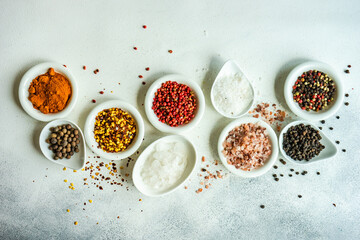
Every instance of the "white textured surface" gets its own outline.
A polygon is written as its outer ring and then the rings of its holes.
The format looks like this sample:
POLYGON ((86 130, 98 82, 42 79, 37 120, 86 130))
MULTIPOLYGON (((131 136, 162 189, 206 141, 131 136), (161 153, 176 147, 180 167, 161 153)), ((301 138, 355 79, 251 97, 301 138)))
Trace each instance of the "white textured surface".
MULTIPOLYGON (((359 81, 360 3, 356 1, 303 1, 296 4, 292 1, 216 1, 212 0, 184 1, 97 1, 0 0, 0 74, 1 131, 0 158, 1 162, 0 215, 0 235, 2 239, 171 239, 357 239, 360 234, 360 181, 359 148, 358 144, 360 115, 359 81), (62 171, 61 167, 46 160, 42 155, 37 144, 39 133, 44 124, 29 117, 21 108, 17 99, 17 88, 22 75, 32 66, 43 61, 55 61, 66 64, 74 73, 80 89, 78 103, 69 118, 83 127, 86 116, 94 105, 90 100, 94 98, 100 102, 115 98, 124 99, 138 107, 144 117, 142 104, 148 85, 159 77, 169 73, 179 73, 190 76, 202 86, 207 102, 207 108, 200 125, 187 135, 194 143, 200 155, 206 156, 209 161, 217 158, 216 143, 220 131, 230 121, 223 118, 212 108, 209 98, 211 82, 226 59, 235 59, 253 83, 258 99, 273 102, 283 101, 282 84, 288 72, 296 65, 307 60, 318 60, 328 63, 342 72, 347 64, 353 64, 350 75, 343 75, 350 106, 339 110, 340 120, 332 118, 326 121, 324 130, 331 139, 341 141, 339 148, 347 148, 347 153, 340 152, 336 158, 299 168, 291 163, 284 166, 277 162, 279 169, 255 179, 243 179, 230 175, 222 180, 215 181, 210 189, 198 194, 194 192, 200 185, 196 175, 187 185, 189 190, 181 189, 170 195, 159 198, 145 198, 129 183, 129 192, 125 187, 105 186, 102 192, 94 187, 82 187, 83 177, 89 177, 87 172, 62 171), (308 175, 282 179, 278 183, 273 180, 272 173, 287 173, 289 168, 309 171, 308 175), (72 192, 63 181, 75 182, 76 190, 72 192), (83 210, 83 203, 89 199, 94 201, 83 210), (95 75, 91 72, 98 67, 101 73, 95 75), (107 88, 104 95, 97 94, 103 88, 107 88), (149 66, 151 70, 145 73, 144 68, 149 66), (139 74, 144 75, 144 79, 137 79, 139 74), (145 86, 140 83, 144 80, 149 83, 145 86), (73 221, 78 221, 80 225, 74 226, 73 221), (149 27, 145 30, 141 28, 143 24, 149 27), (133 46, 137 46, 139 50, 134 52, 133 46), (82 70, 83 65, 88 67, 87 71, 82 70), (259 209, 262 203, 266 209, 259 209), (174 54, 167 53, 170 48, 174 54)), ((146 134, 140 150, 162 135, 145 120, 146 134)))

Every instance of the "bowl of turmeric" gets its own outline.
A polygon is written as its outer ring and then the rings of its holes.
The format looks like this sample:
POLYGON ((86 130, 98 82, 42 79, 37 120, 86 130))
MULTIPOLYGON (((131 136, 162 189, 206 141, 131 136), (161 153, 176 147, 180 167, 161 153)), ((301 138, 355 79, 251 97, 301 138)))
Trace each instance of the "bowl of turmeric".
POLYGON ((67 67, 59 63, 47 62, 46 63, 42 63, 33 67, 26 72, 22 78, 19 87, 19 100, 24 110, 32 117, 40 121, 46 122, 65 117, 72 111, 77 101, 78 91, 77 85, 75 79, 67 67))

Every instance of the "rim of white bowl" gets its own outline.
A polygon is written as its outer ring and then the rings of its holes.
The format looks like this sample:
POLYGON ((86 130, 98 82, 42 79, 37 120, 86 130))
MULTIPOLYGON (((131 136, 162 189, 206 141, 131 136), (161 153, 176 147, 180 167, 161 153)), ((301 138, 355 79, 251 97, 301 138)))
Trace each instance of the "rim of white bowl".
POLYGON ((322 131, 314 124, 308 121, 302 120, 298 120, 291 122, 284 127, 280 133, 279 138, 279 147, 281 155, 289 161, 290 161, 296 164, 302 165, 306 164, 310 164, 314 163, 318 161, 322 161, 335 156, 337 153, 337 148, 333 142, 328 138, 326 134, 322 131), (330 142, 332 146, 335 150, 334 154, 332 156, 323 158, 318 158, 318 156, 317 156, 312 159, 311 159, 308 161, 302 160, 304 161, 298 161, 293 159, 285 153, 285 152, 282 147, 283 140, 283 136, 286 131, 292 126, 298 125, 299 124, 309 125, 312 127, 317 130, 330 142))
POLYGON ((231 172, 238 176, 244 177, 246 178, 257 177, 262 175, 269 171, 275 163, 278 157, 279 148, 278 145, 278 141, 277 136, 275 132, 269 124, 257 118, 249 117, 242 117, 231 122, 223 129, 219 137, 218 144, 218 154, 224 166, 231 172), (223 148, 222 144, 225 140, 228 134, 233 128, 242 124, 246 124, 247 123, 257 123, 261 126, 266 128, 268 135, 271 141, 271 146, 272 152, 270 158, 265 162, 263 166, 257 168, 250 171, 246 171, 239 169, 237 169, 233 166, 227 163, 227 161, 225 157, 222 153, 223 148))
POLYGON ((343 104, 344 94, 344 89, 342 80, 340 75, 333 67, 328 64, 322 62, 314 61, 308 61, 297 66, 290 72, 286 79, 284 86, 284 94, 286 102, 289 107, 293 113, 302 118, 311 121, 316 121, 329 118, 335 114, 343 104), (332 78, 336 85, 336 92, 334 100, 328 108, 318 112, 310 111, 308 112, 300 108, 297 102, 294 102, 292 92, 292 88, 295 82, 302 73, 310 70, 317 70, 323 72, 332 78))
POLYGON ((145 131, 143 119, 137 109, 131 104, 121 100, 110 100, 95 106, 88 116, 85 123, 84 131, 86 142, 88 146, 93 152, 106 159, 113 160, 120 160, 130 156, 139 148, 143 140, 145 131), (98 144, 95 140, 94 135, 94 129, 95 119, 98 113, 105 109, 109 109, 110 108, 119 108, 129 113, 133 117, 136 122, 137 129, 137 133, 133 141, 126 150, 116 153, 109 153, 104 151, 100 148, 98 148, 98 144))
POLYGON ((54 62, 45 62, 34 66, 27 71, 22 78, 19 85, 19 97, 20 103, 23 108, 27 114, 36 119, 40 121, 46 122, 66 117, 73 109, 76 104, 78 96, 78 88, 76 80, 68 68, 64 67, 62 64, 54 62), (33 79, 40 75, 45 74, 49 68, 53 68, 57 72, 65 76, 69 81, 71 85, 72 90, 72 94, 66 107, 61 111, 57 113, 53 113, 45 114, 38 110, 34 108, 28 97, 29 96, 28 91, 30 85, 33 79))
POLYGON ((160 78, 153 83, 149 88, 146 94, 144 106, 147 117, 151 124, 157 129, 162 132, 177 134, 179 134, 183 132, 188 131, 195 127, 200 121, 204 113, 205 109, 205 99, 202 91, 198 84, 194 81, 190 80, 184 76, 177 74, 170 74, 172 75, 167 75, 160 78), (152 109, 152 105, 154 96, 157 89, 161 87, 161 84, 169 80, 172 81, 176 81, 177 83, 184 84, 190 87, 194 92, 196 96, 198 106, 194 118, 187 124, 176 127, 171 127, 166 124, 159 121, 158 118, 152 109))
POLYGON ((189 179, 193 173, 198 164, 197 157, 197 153, 196 149, 194 145, 190 140, 185 137, 181 135, 170 135, 159 138, 150 144, 150 145, 145 148, 139 156, 135 163, 132 173, 132 176, 133 182, 138 191, 147 196, 154 197, 158 197, 166 195, 171 193, 175 191, 189 179), (139 164, 143 164, 143 162, 147 160, 145 159, 144 161, 142 155, 148 151, 151 151, 147 148, 152 147, 154 147, 156 143, 169 139, 170 137, 170 139, 177 138, 181 139, 181 141, 187 142, 194 152, 194 156, 193 165, 187 177, 186 177, 180 182, 179 182, 168 190, 161 193, 151 193, 144 191, 143 192, 142 182, 138 173, 141 170, 137 169, 139 168, 139 164), (138 160, 142 160, 141 162, 138 160))
POLYGON ((247 114, 254 104, 255 100, 255 92, 253 84, 250 81, 245 74, 241 69, 237 63, 233 60, 229 60, 224 63, 224 64, 217 75, 212 85, 210 94, 210 98, 213 106, 217 112, 221 115, 225 117, 234 119, 239 118, 247 114), (243 110, 244 111, 237 115, 229 115, 222 112, 216 104, 214 98, 214 87, 215 85, 218 80, 220 73, 222 73, 224 67, 229 64, 234 64, 237 69, 237 73, 240 73, 241 77, 242 78, 246 80, 249 84, 251 88, 252 94, 253 92, 253 97, 251 102, 247 108, 243 110))

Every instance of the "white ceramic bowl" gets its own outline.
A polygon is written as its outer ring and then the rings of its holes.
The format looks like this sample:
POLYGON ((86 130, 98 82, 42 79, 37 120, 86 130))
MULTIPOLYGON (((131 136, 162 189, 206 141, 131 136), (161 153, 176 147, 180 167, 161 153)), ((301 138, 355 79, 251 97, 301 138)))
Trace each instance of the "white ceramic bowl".
POLYGON ((133 154, 140 146, 143 140, 145 130, 144 129, 144 125, 143 120, 140 114, 137 109, 130 104, 120 100, 111 100, 98 105, 91 111, 86 120, 84 129, 85 137, 87 144, 91 150, 103 158, 117 160, 123 159, 133 154), (105 109, 109 109, 110 108, 119 108, 129 113, 133 117, 136 122, 136 135, 132 142, 127 149, 121 152, 115 153, 104 152, 101 148, 98 148, 98 144, 95 139, 94 134, 95 119, 99 112, 105 109))
POLYGON ((284 89, 284 94, 286 102, 290 109, 298 116, 307 120, 312 121, 316 121, 329 118, 336 113, 343 103, 344 95, 344 90, 342 81, 340 76, 334 68, 327 64, 322 62, 310 61, 299 65, 292 70, 289 74, 285 82, 284 89), (334 101, 328 105, 328 107, 318 112, 312 111, 308 111, 302 110, 299 106, 297 102, 294 102, 292 92, 294 83, 297 81, 298 77, 310 70, 317 70, 323 72, 333 79, 336 85, 336 92, 334 97, 334 101))
POLYGON ((188 140, 186 138, 179 135, 171 135, 159 139, 154 142, 147 147, 141 154, 138 158, 134 166, 132 176, 133 182, 135 186, 139 191, 145 195, 154 197, 156 196, 160 196, 171 193, 180 187, 191 175, 194 170, 197 163, 197 159, 196 152, 194 145, 188 140), (156 144, 160 142, 173 142, 178 141, 184 143, 188 150, 188 162, 184 172, 181 178, 171 187, 167 189, 160 191, 155 190, 149 187, 143 182, 140 174, 145 162, 151 153, 154 151, 156 144))
POLYGON ((151 124, 160 131, 170 133, 178 134, 183 132, 188 131, 196 126, 200 121, 204 113, 205 109, 205 101, 203 93, 200 87, 194 82, 188 79, 183 76, 173 74, 175 75, 169 75, 162 77, 154 82, 150 87, 147 92, 144 105, 146 114, 151 124), (197 108, 195 112, 195 117, 187 124, 182 125, 177 127, 171 127, 168 125, 159 121, 158 118, 152 109, 153 99, 155 96, 155 92, 160 88, 162 84, 169 80, 174 81, 181 84, 184 84, 190 87, 194 92, 197 99, 197 108))
POLYGON ((58 119, 60 120, 55 120, 48 123, 43 129, 40 134, 39 141, 40 148, 45 157, 49 160, 57 164, 59 164, 69 168, 77 170, 83 168, 85 164, 86 154, 86 150, 84 137, 80 127, 73 122, 68 120, 62 119, 58 119), (80 139, 79 149, 80 151, 72 156, 71 159, 64 159, 54 160, 53 158, 54 154, 49 148, 50 144, 46 143, 46 139, 50 136, 51 133, 50 128, 58 126, 65 124, 69 124, 73 127, 79 131, 80 139))
POLYGON ((22 106, 25 111, 32 117, 40 121, 46 122, 65 117, 71 112, 75 105, 77 100, 78 94, 78 89, 76 81, 74 77, 71 73, 68 68, 64 67, 62 64, 51 62, 46 62, 37 65, 28 70, 24 75, 21 80, 19 87, 19 99, 22 106), (49 68, 53 68, 56 72, 61 74, 65 76, 69 81, 71 85, 72 90, 72 94, 66 107, 61 111, 57 113, 53 113, 45 114, 38 110, 33 107, 33 105, 28 98, 29 95, 28 90, 33 79, 40 75, 45 74, 49 68))
POLYGON ((218 153, 221 160, 224 166, 230 171, 235 174, 239 176, 248 178, 251 177, 257 177, 262 175, 269 171, 276 161, 278 157, 278 140, 276 135, 274 131, 269 124, 259 119, 250 117, 244 117, 239 119, 235 120, 227 125, 223 130, 220 135, 218 142, 218 153), (236 127, 247 123, 251 123, 258 124, 261 126, 266 128, 266 131, 270 139, 272 152, 270 158, 265 162, 263 166, 257 168, 250 171, 245 171, 240 169, 236 169, 233 165, 228 164, 226 159, 222 152, 224 147, 222 145, 231 130, 236 127))
POLYGON ((234 60, 229 60, 224 64, 213 83, 211 90, 211 101, 216 111, 220 114, 228 118, 238 118, 249 112, 254 102, 255 98, 255 94, 254 89, 252 83, 248 80, 246 76, 241 70, 234 60), (236 115, 228 114, 227 114, 220 110, 214 99, 214 87, 217 81, 222 78, 227 77, 231 77, 235 75, 237 75, 243 80, 241 81, 246 81, 249 83, 252 93, 253 97, 252 100, 246 108, 240 113, 236 115))
POLYGON ((285 126, 282 130, 279 137, 279 145, 280 151, 284 158, 288 160, 297 164, 307 164, 334 157, 337 153, 337 148, 333 142, 321 131, 318 127, 311 123, 306 121, 294 121, 285 126), (283 149, 283 136, 291 126, 297 125, 302 123, 306 125, 311 125, 314 129, 318 130, 322 138, 320 142, 326 147, 320 152, 321 153, 317 156, 316 156, 308 161, 302 160, 304 161, 300 161, 292 159, 291 157, 287 155, 283 149))

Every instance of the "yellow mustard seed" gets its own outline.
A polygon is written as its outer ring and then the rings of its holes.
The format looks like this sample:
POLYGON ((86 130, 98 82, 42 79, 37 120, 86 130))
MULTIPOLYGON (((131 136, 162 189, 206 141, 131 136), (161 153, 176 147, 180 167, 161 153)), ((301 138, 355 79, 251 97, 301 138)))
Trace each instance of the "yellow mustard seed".
POLYGON ((64 171, 68 168, 64 167, 63 170, 64 171))
POLYGON ((78 222, 76 221, 75 220, 74 225, 78 225, 78 222))
POLYGON ((77 172, 77 170, 73 170, 73 172, 77 172))
POLYGON ((67 212, 70 212, 69 208, 68 210, 67 208, 67 212))
POLYGON ((92 203, 92 200, 90 198, 89 202, 92 203))
POLYGON ((106 109, 98 113, 95 120, 94 133, 94 137, 97 143, 99 148, 106 152, 121 152, 127 149, 132 142, 136 135, 137 127, 134 118, 127 112, 119 108, 109 108, 111 109, 106 109))
POLYGON ((74 184, 72 183, 69 184, 72 186, 74 186, 74 184))
POLYGON ((67 182, 69 180, 65 179, 64 182, 67 182))

